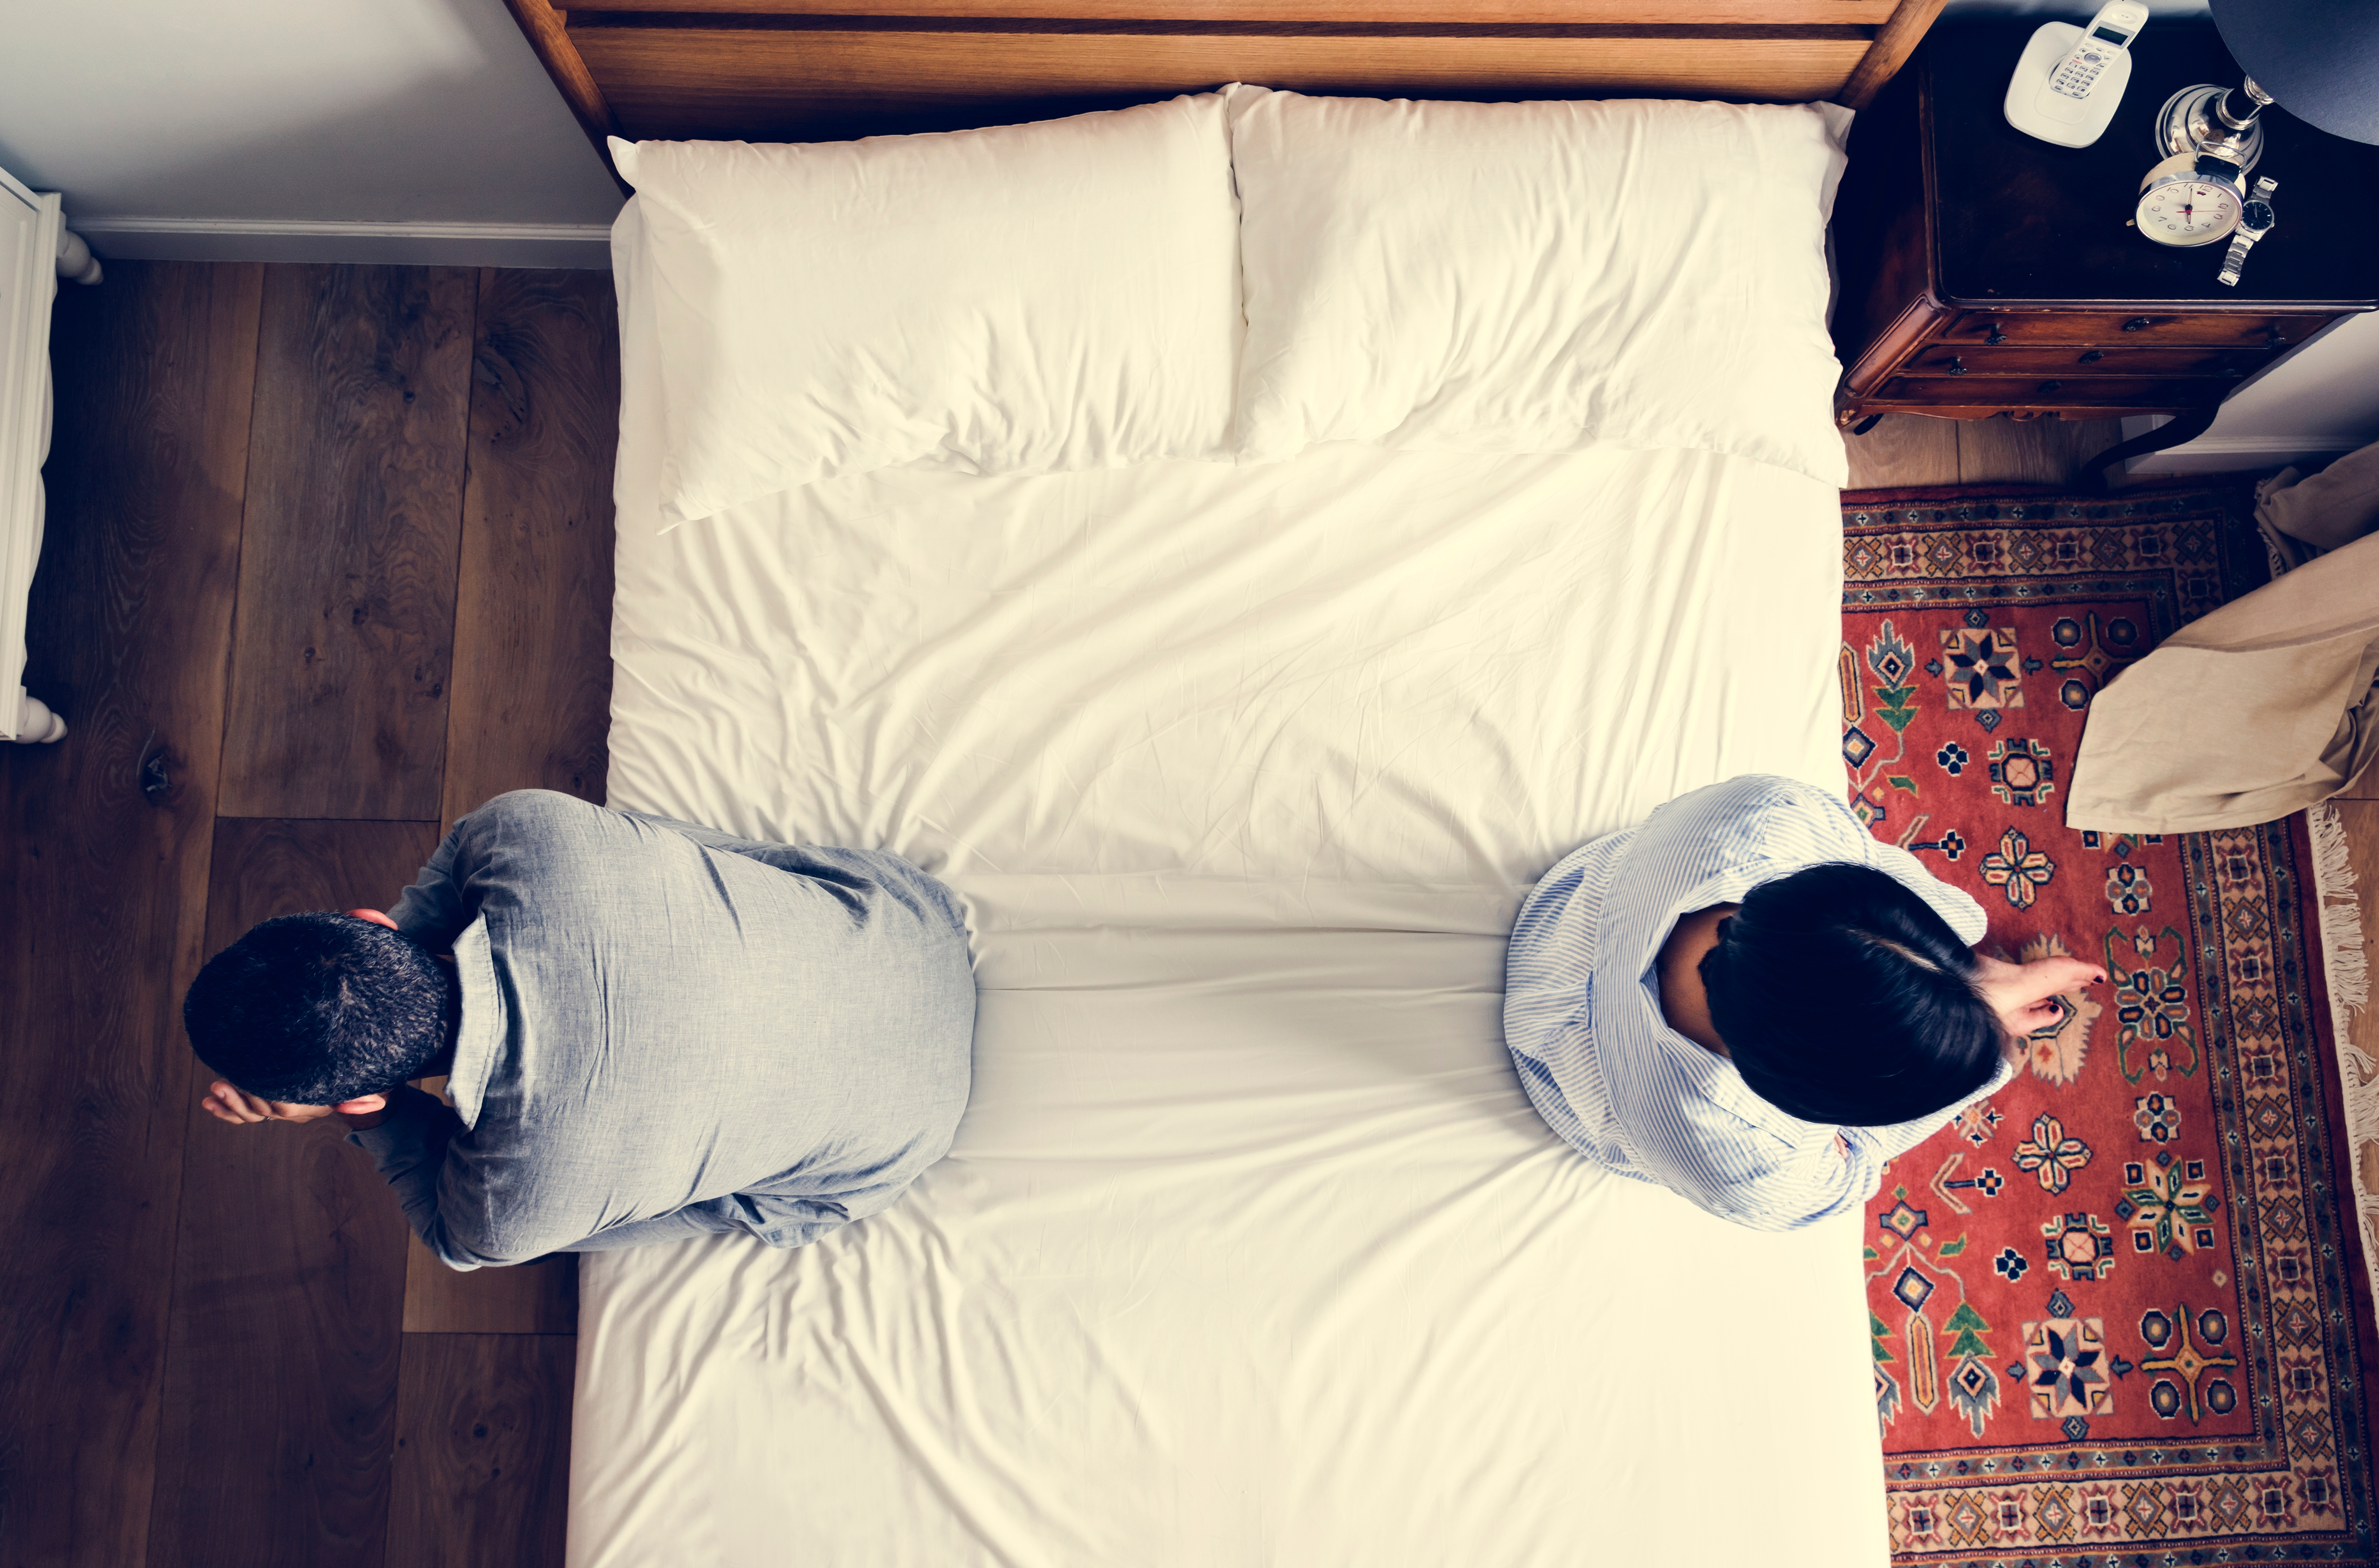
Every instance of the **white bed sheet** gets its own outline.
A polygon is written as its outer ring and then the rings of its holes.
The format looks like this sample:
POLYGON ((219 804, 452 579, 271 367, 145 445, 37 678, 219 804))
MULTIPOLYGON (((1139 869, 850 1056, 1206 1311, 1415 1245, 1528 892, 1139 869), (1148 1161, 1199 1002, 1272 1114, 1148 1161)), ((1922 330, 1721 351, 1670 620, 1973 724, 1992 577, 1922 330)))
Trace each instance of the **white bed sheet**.
POLYGON ((1020 479, 892 470, 770 498, 664 535, 656 513, 659 420, 632 205, 620 228, 624 363, 611 802, 763 836, 891 847, 948 879, 969 905, 980 992, 973 1095, 952 1152, 890 1211, 791 1254, 725 1237, 584 1260, 569 1540, 573 1566, 1461 1564, 1882 1565, 1888 1553, 1856 1220, 1765 1236, 1588 1165, 1545 1130, 1522 1094, 1500 1039, 1503 936, 1533 878, 1573 846, 1700 783, 1762 769, 1838 787, 1839 511, 1830 487, 1747 460, 1684 451, 1519 458, 1323 447, 1263 468, 1180 464, 1020 479))
MULTIPOLYGON (((1831 488, 1746 460, 1685 452, 1501 459, 1345 447, 1252 469, 1193 464, 1012 479, 892 471, 773 498, 668 534, 623 505, 616 606, 611 802, 764 836, 891 847, 949 880, 970 906, 981 992, 974 1096, 952 1152, 889 1212, 790 1254, 724 1237, 585 1260, 569 1537, 575 1568, 700 1564, 1881 1564, 1888 1550, 1855 1220, 1779 1237, 1743 1231, 1577 1159, 1532 1114, 1500 1042, 1502 940, 1526 887, 1565 850, 1689 788, 1749 770, 1838 784, 1839 521, 1831 488)), ((637 473, 633 310, 626 476, 637 473)))

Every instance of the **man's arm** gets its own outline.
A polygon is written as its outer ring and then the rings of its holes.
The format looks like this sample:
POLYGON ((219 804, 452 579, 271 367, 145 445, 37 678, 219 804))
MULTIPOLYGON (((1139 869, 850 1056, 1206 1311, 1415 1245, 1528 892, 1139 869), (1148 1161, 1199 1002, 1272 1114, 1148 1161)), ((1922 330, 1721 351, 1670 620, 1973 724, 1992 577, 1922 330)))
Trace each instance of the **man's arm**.
POLYGON ((454 871, 473 818, 467 814, 454 825, 417 876, 388 912, 399 931, 435 953, 450 951, 455 938, 469 924, 472 915, 454 871))
POLYGON ((696 1236, 747 1231, 731 1215, 732 1199, 721 1199, 683 1208, 670 1213, 616 1225, 581 1240, 553 1248, 557 1252, 584 1253, 689 1239, 696 1236))
POLYGON ((375 1119, 368 1116, 345 1117, 350 1128, 347 1140, 366 1151, 389 1183, 408 1223, 429 1248, 450 1267, 462 1271, 514 1260, 485 1257, 451 1235, 441 1215, 438 1194, 447 1147, 463 1125, 453 1110, 434 1096, 405 1084, 391 1093, 385 1110, 375 1119))
POLYGON ((813 845, 795 845, 747 839, 699 825, 640 813, 624 814, 639 823, 672 831, 709 850, 737 854, 809 879, 847 903, 857 904, 872 889, 881 889, 920 917, 942 921, 963 931, 966 916, 948 888, 901 856, 886 851, 813 845))
POLYGON ((581 1213, 578 1204, 505 1226, 505 1234, 492 1242, 473 1224, 457 1225, 441 1205, 451 1178, 464 1197, 463 1218, 473 1212, 467 1197, 475 1179, 465 1152, 461 1170, 450 1170, 449 1148, 464 1128, 459 1117, 441 1099, 404 1085, 390 1095, 385 1111, 342 1116, 351 1130, 347 1140, 366 1151, 387 1179, 409 1224, 439 1260, 458 1271, 517 1264, 551 1253, 590 1251, 684 1239, 700 1235, 748 1230, 731 1196, 689 1206, 670 1213, 596 1228, 603 1203, 589 1187, 594 1211, 581 1213))

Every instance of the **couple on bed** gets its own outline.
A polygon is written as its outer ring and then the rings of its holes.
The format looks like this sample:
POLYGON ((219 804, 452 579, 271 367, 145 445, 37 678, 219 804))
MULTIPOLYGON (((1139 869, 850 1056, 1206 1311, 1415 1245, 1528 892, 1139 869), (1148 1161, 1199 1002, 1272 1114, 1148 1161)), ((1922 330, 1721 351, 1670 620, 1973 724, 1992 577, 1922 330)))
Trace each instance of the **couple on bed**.
MULTIPOLYGON (((228 1123, 339 1117, 380 1169, 425 1244, 458 1270, 733 1230, 796 1247, 884 1208, 948 1149, 966 1101, 975 1000, 962 911, 942 884, 889 852, 765 843, 525 790, 463 817, 393 910, 292 915, 263 923, 208 963, 188 992, 184 1015, 197 1054, 219 1073, 204 1104, 228 1123), (444 1074, 453 1108, 408 1082, 444 1074)), ((1979 953, 1983 911, 1901 850, 1874 841, 1833 795, 1781 778, 1751 776, 1691 792, 1556 864, 1524 904, 1510 943, 1504 1027, 1524 1086, 1552 1128, 1594 1162, 1749 1226, 1788 1229, 1865 1201, 1882 1164, 2008 1079, 2017 1041, 2059 1012, 2055 997, 2104 977, 2071 958, 2012 966, 1979 953)))

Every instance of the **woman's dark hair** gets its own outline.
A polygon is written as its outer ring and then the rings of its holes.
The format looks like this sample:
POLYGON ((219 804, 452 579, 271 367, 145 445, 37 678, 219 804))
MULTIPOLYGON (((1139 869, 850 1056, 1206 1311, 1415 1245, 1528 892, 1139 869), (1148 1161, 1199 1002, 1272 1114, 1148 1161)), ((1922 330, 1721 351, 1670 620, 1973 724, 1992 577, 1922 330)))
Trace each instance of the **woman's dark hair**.
POLYGON ((1887 874, 1854 863, 1815 865, 1752 888, 1736 913, 1719 923, 1719 941, 1699 962, 1712 1022, 1744 1080, 1762 1099, 1803 1121, 1872 1128, 1907 1121, 1953 1105, 1981 1088, 1998 1068, 2005 1037, 2000 1022, 1973 986, 1974 955, 1926 901, 1887 874))
POLYGON ((326 1106, 389 1090, 417 1076, 444 1048, 459 1009, 459 991, 442 964, 415 942, 394 930, 353 916, 318 911, 280 917, 260 923, 205 965, 187 994, 182 1016, 199 1058, 238 1088, 266 1100, 326 1106))

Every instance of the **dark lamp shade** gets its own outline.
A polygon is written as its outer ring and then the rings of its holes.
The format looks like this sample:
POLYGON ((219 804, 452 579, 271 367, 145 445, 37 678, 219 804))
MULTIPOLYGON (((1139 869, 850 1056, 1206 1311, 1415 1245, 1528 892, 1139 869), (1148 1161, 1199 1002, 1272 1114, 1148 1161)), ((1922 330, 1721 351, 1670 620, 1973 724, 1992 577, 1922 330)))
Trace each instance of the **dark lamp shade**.
POLYGON ((2360 142, 2379 143, 2379 0, 2209 0, 2214 19, 2228 52, 2249 76, 2291 115, 2326 132, 2360 142))

